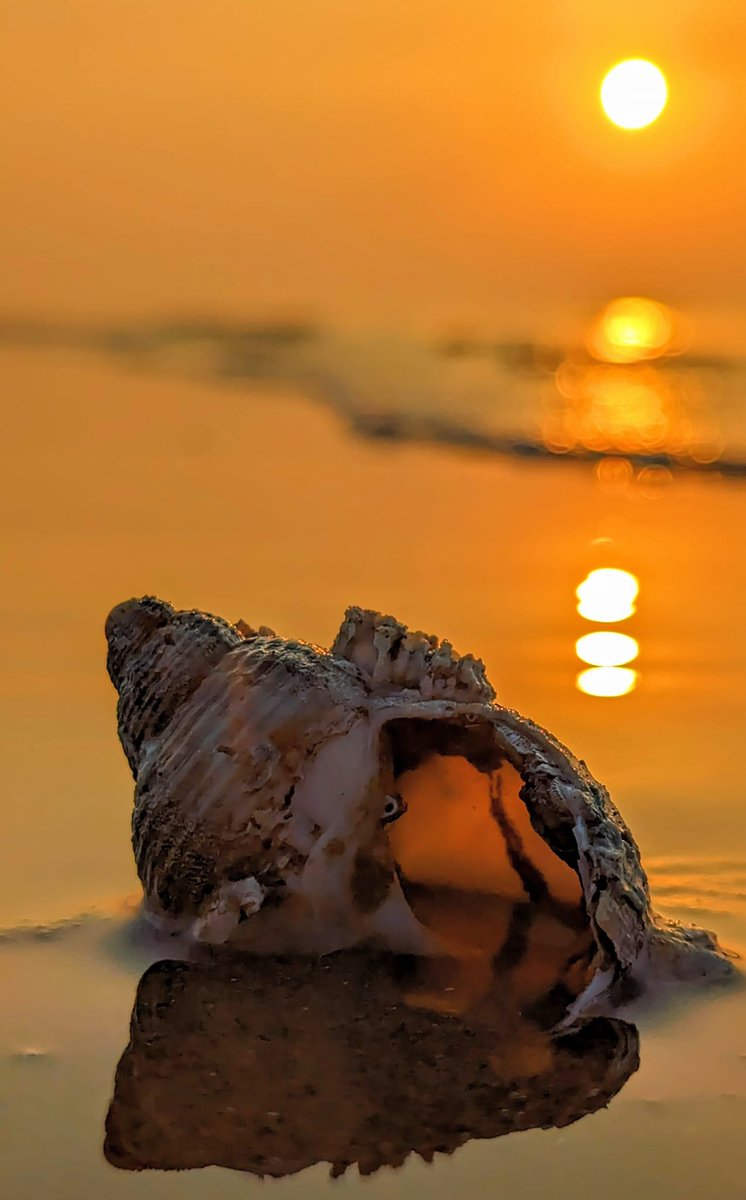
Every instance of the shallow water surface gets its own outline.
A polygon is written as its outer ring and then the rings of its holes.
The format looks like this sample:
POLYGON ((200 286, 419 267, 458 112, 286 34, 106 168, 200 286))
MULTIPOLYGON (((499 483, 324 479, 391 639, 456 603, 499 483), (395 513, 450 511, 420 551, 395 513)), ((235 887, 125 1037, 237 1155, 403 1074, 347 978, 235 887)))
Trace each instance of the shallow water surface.
MULTIPOLYGON (((246 976, 204 979, 199 964, 176 964, 145 974, 165 952, 144 941, 124 898, 137 894, 128 830, 132 785, 116 738, 114 693, 104 671, 103 619, 114 602, 147 592, 329 645, 348 603, 380 608, 482 656, 502 701, 531 715, 565 741, 609 788, 641 845, 659 911, 714 928, 733 950, 746 950, 746 824, 741 767, 746 675, 744 643, 746 491, 740 481, 690 475, 626 481, 588 464, 526 462, 432 447, 353 440, 332 413, 294 390, 127 373, 80 352, 3 350, 0 367, 9 407, 1 525, 12 582, 2 601, 4 850, 0 897, 2 1139, 5 1175, 14 1199, 105 1195, 227 1197, 261 1189, 322 1197, 332 1185, 324 1162, 274 1184, 216 1166, 179 1173, 124 1170, 123 1136, 171 1166, 190 1143, 221 1142, 233 1167, 292 1120, 322 1161, 338 1153, 327 1138, 350 1125, 349 1142, 397 1111, 396 1134, 438 1126, 428 1094, 454 1110, 468 1090, 461 1075, 449 1095, 443 1064, 455 1017, 443 1011, 427 1026, 422 998, 448 995, 443 979, 371 983, 379 1005, 343 1003, 327 980, 300 1005, 294 980, 273 980, 276 1012, 246 976), (632 691, 613 697, 590 696, 578 688, 577 638, 603 629, 623 631, 637 642, 632 691), (633 612, 620 624, 585 620, 577 611, 576 588, 596 569, 626 570, 640 585, 633 612), (258 1061, 267 1090, 266 1121, 246 1117, 247 1077, 258 1061), (118 1063, 128 1043, 133 1009, 132 1043, 120 1071, 109 1162, 103 1155, 105 1124, 118 1063), (401 1049, 385 1023, 403 995, 409 996, 401 1049), (199 1031, 206 1004, 233 1033, 228 1041, 199 1031), (283 1092, 278 1064, 294 1044, 299 1077, 283 1092), (259 1033, 270 1038, 265 1056, 231 1071, 259 1033), (325 987, 333 998, 322 1016, 312 1006, 325 987), (323 1085, 310 1108, 297 1090, 323 1085), (399 1078, 399 1110, 387 1098, 399 1078)), ((519 1035, 491 1010, 469 1037, 490 1039, 491 1087, 505 1080, 504 1127, 480 1125, 471 1113, 431 1166, 414 1157, 361 1183, 354 1167, 334 1186, 397 1195, 502 1192, 514 1199, 576 1196, 601 1186, 608 1197, 734 1197, 746 1191, 746 991, 738 984, 638 1000, 618 1014, 639 1033, 639 1071, 625 1039, 621 1075, 608 1085, 608 1064, 586 1088, 586 1117, 562 1128, 528 1129, 515 1114, 530 1108, 537 1081, 555 1074, 545 1090, 569 1105, 568 1082, 540 1034, 519 1035)), ((511 987, 527 996, 538 976, 514 963, 511 987)), ((372 1138, 385 1161, 397 1161, 390 1130, 372 1138)), ((542 947, 523 962, 546 964, 551 952, 542 947)))

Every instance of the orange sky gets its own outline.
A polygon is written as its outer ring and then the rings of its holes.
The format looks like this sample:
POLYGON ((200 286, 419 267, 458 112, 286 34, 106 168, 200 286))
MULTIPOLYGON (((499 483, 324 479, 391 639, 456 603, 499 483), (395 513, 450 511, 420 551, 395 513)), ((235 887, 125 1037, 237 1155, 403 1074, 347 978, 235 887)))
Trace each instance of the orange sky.
POLYGON ((514 313, 517 326, 535 312, 594 306, 612 294, 642 292, 679 305, 733 309, 746 300, 746 9, 734 0, 631 0, 623 4, 538 0, 519 6, 482 0, 76 0, 0 0, 0 219, 0 311, 91 316, 171 309, 229 312, 295 309, 341 320, 420 321, 514 313), (653 58, 666 71, 670 87, 670 105, 659 123, 636 134, 614 129, 602 115, 596 93, 610 64, 632 54, 653 58))

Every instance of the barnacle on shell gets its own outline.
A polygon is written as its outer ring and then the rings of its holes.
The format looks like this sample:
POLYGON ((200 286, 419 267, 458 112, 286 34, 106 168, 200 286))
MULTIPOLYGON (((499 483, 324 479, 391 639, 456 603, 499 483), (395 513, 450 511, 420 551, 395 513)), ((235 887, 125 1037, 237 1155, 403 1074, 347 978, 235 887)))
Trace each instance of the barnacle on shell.
POLYGON ((182 612, 148 596, 119 605, 107 619, 108 669, 119 696, 119 736, 136 780, 132 841, 149 919, 172 931, 184 931, 201 941, 265 953, 320 954, 364 944, 423 955, 495 957, 493 929, 505 904, 552 907, 570 927, 580 923, 589 933, 573 1013, 587 1007, 594 997, 650 970, 686 977, 729 975, 733 967, 712 935, 662 921, 654 915, 636 843, 605 790, 564 746, 534 723, 498 703, 481 661, 383 614, 350 607, 330 651, 197 612, 182 612))

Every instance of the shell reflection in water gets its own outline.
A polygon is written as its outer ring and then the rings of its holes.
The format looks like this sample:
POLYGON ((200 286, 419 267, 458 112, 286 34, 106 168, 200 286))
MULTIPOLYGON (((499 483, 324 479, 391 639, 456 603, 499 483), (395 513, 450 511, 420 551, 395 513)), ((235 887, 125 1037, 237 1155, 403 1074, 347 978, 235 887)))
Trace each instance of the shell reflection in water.
MULTIPOLYGON (((521 919, 523 936, 508 944, 497 984, 486 987, 468 1013, 453 1014, 453 991, 464 992, 442 960, 439 979, 421 979, 414 960, 373 958, 352 952, 314 961, 263 959, 204 964, 165 961, 150 968, 140 982, 132 1016, 130 1041, 119 1063, 106 1125, 105 1156, 112 1165, 125 1170, 195 1168, 214 1164, 260 1176, 288 1176, 319 1162, 328 1162, 336 1176, 356 1164, 362 1174, 401 1164, 414 1152, 430 1162, 436 1153, 449 1154, 473 1138, 489 1138, 536 1127, 565 1126, 608 1104, 638 1066, 638 1036, 632 1024, 598 1017, 558 1035, 547 1028, 558 1008, 552 989, 562 989, 572 968, 572 937, 561 945, 538 942, 526 953, 532 935, 521 919), (448 1001, 448 1013, 437 1011, 438 996, 448 1001)), ((516 925, 507 913, 506 930, 516 925)))
POLYGON ((605 790, 567 749, 532 721, 498 704, 481 661, 378 612, 350 608, 330 651, 194 611, 183 613, 152 597, 125 602, 108 619, 109 673, 119 692, 119 736, 136 780, 133 843, 147 918, 162 931, 257 954, 299 953, 313 956, 359 946, 473 963, 477 976, 500 950, 505 902, 561 911, 571 927, 579 921, 588 937, 578 995, 567 992, 568 1019, 652 975, 724 978, 733 968, 712 935, 656 917, 635 841, 605 790))

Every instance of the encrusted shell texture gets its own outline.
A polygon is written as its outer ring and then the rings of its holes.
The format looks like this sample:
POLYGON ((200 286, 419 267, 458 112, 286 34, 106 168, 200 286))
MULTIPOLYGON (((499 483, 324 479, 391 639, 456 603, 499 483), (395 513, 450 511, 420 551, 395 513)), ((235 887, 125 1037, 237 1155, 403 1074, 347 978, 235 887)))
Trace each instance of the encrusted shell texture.
POLYGON ((435 888, 441 898, 462 890, 471 870, 474 892, 495 898, 511 886, 525 905, 558 903, 572 925, 580 915, 593 935, 586 976, 572 1011, 585 1009, 595 997, 653 969, 679 976, 726 976, 733 969, 712 935, 663 922, 654 916, 636 842, 604 789, 566 748, 538 725, 497 703, 481 661, 387 616, 354 607, 348 610, 331 651, 197 612, 180 612, 150 597, 117 606, 107 621, 110 675, 119 693, 119 736, 136 780, 132 843, 151 921, 210 943, 225 943, 256 952, 322 953, 367 943, 398 951, 437 955, 455 953, 454 938, 426 918, 435 860, 449 867, 435 888), (423 839, 437 838, 440 820, 446 842, 418 875, 423 839), (441 807, 428 810, 428 788, 439 790, 441 807))

